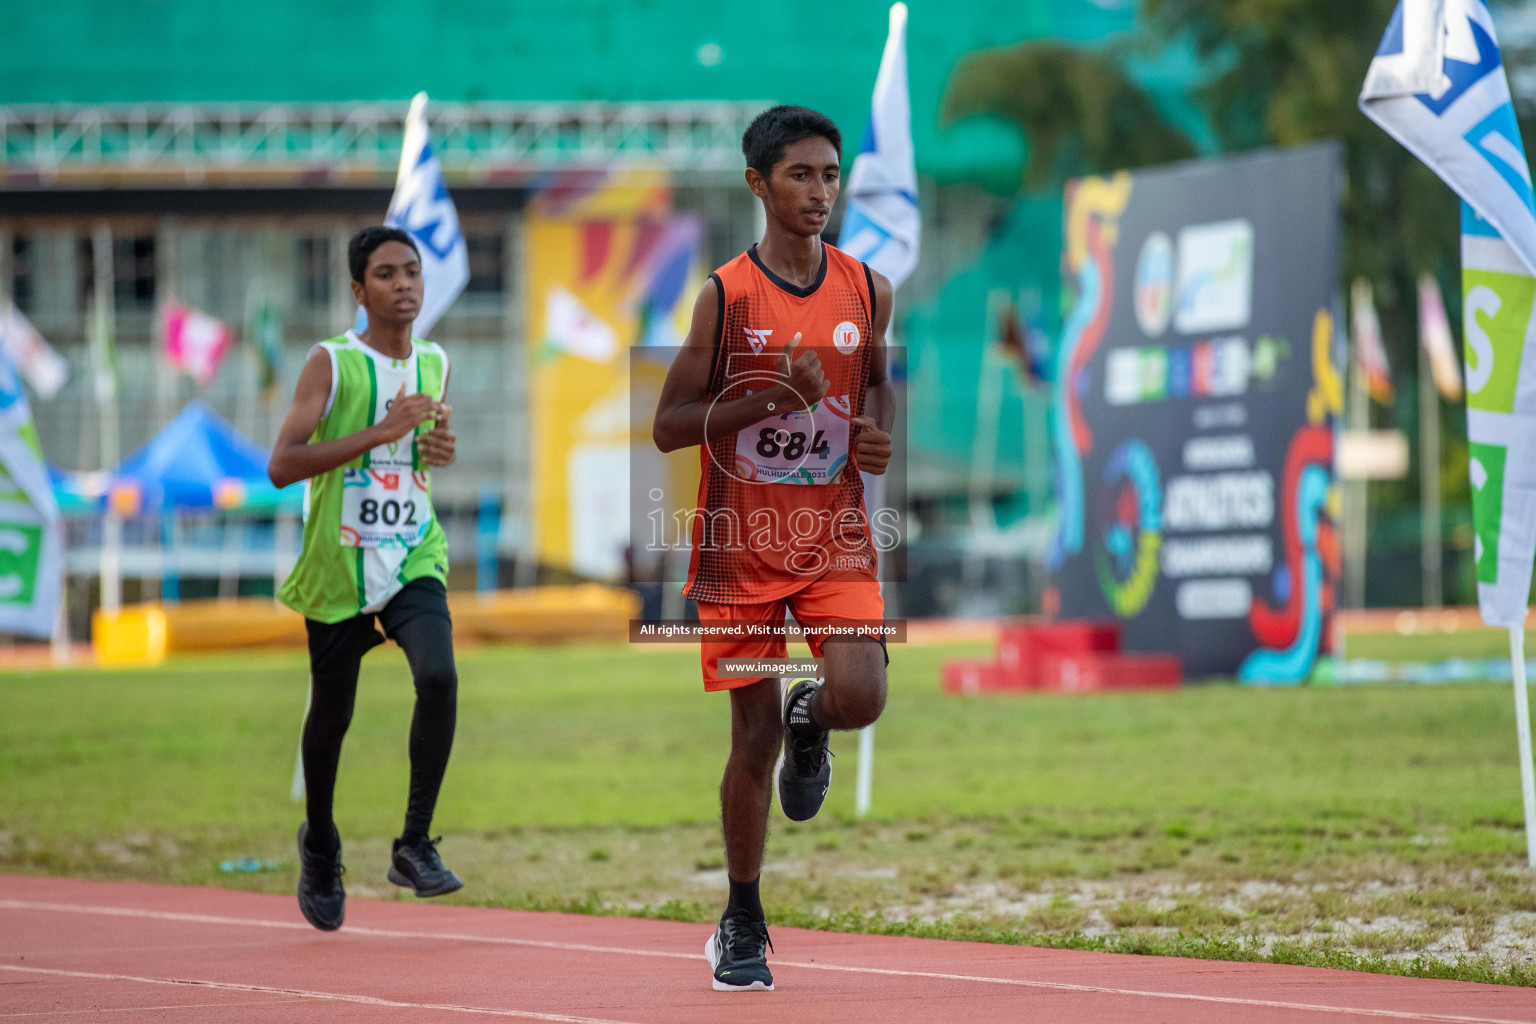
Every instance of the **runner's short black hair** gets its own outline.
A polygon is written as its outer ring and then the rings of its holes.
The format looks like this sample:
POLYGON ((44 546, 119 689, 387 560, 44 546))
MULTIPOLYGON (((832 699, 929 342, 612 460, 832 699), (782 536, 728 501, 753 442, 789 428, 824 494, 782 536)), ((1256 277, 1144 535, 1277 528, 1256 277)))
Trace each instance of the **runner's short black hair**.
POLYGON ((819 136, 827 139, 841 158, 841 133, 833 121, 823 114, 802 106, 778 105, 765 110, 754 119, 744 133, 742 140, 742 149, 748 166, 755 169, 766 178, 771 174, 772 167, 782 159, 787 146, 806 138, 819 136))
POLYGON ((410 235, 402 229, 385 226, 369 226, 360 230, 351 238, 348 248, 348 264, 351 277, 355 282, 362 283, 365 278, 367 264, 372 252, 386 242, 395 241, 407 245, 420 257, 419 249, 410 235))

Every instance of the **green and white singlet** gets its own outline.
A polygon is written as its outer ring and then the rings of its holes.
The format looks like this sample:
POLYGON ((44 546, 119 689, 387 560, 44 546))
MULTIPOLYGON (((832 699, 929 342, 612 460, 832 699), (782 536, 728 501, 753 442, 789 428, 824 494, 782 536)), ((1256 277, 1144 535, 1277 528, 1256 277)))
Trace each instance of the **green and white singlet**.
MULTIPOLYGON (((431 472, 418 450, 414 437, 431 428, 430 422, 399 441, 378 446, 347 463, 306 481, 303 541, 299 560, 277 595, 284 604, 314 621, 332 623, 381 609, 408 581, 425 576, 446 582, 447 548, 445 536, 431 505, 431 472)), ((448 373, 447 354, 434 342, 414 339, 408 359, 391 359, 366 345, 350 330, 345 335, 319 344, 331 359, 331 394, 311 442, 332 441, 361 431, 382 420, 403 383, 407 393, 425 392, 442 401, 448 373)))

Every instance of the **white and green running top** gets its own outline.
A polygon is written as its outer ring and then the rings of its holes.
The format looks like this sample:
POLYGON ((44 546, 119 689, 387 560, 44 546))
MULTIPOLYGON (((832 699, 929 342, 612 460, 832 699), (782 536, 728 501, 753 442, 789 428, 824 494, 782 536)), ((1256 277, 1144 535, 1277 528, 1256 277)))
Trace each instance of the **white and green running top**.
MULTIPOLYGON (((447 551, 445 535, 432 510, 430 470, 418 451, 414 437, 432 426, 429 422, 401 440, 375 447, 352 461, 306 481, 303 541, 299 560, 278 594, 282 603, 311 619, 328 624, 379 610, 412 579, 430 576, 446 583, 447 551)), ((449 362, 440 345, 415 338, 409 358, 391 359, 368 346, 351 332, 318 345, 330 358, 332 389, 312 442, 325 442, 357 433, 382 420, 403 383, 407 394, 421 392, 443 400, 449 362)))

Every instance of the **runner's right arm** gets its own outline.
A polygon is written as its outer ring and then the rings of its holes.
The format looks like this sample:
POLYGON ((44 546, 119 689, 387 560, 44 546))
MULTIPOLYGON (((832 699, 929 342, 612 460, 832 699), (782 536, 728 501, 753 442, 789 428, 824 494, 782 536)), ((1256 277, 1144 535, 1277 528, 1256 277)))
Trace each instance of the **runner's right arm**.
POLYGON ((829 385, 814 350, 793 356, 800 334, 784 346, 780 371, 787 381, 748 396, 728 401, 706 401, 715 354, 715 338, 722 312, 715 282, 707 281, 697 298, 688 338, 671 365, 661 393, 653 423, 653 440, 662 453, 698 445, 720 436, 735 433, 778 412, 809 407, 823 398, 829 385))
POLYGON ((280 488, 337 468, 379 445, 399 440, 422 423, 439 415, 440 404, 430 396, 422 393, 400 394, 391 402, 384 419, 368 428, 335 440, 311 443, 330 397, 331 379, 330 356, 318 347, 310 355, 300 375, 293 404, 281 428, 269 460, 268 475, 273 484, 280 488))

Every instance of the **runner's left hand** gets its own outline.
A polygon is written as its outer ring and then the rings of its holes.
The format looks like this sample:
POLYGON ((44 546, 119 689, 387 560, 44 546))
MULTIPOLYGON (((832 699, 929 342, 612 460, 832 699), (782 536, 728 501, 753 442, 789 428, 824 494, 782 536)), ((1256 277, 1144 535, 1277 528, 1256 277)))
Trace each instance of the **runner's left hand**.
POLYGON ((858 431, 853 440, 853 462, 859 470, 879 476, 885 472, 892 454, 891 437, 889 433, 879 429, 873 419, 867 416, 852 418, 851 423, 858 431))
POLYGON ((418 436, 416 442, 424 460, 433 468, 442 468, 452 465, 456 455, 456 436, 450 425, 452 406, 445 403, 441 408, 441 412, 435 427, 418 436))

